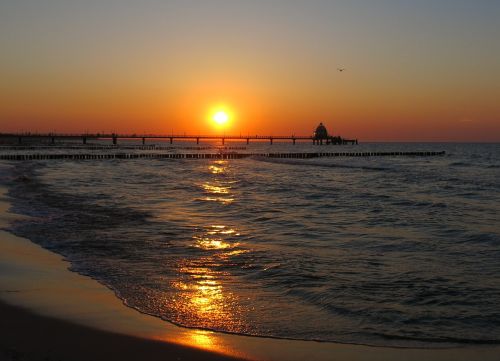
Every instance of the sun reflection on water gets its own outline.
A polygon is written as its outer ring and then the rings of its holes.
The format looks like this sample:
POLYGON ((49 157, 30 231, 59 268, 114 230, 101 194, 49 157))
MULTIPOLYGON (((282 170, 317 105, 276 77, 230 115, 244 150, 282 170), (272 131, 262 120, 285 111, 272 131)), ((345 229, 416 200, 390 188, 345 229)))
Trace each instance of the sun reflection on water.
POLYGON ((240 243, 230 243, 223 240, 222 236, 241 236, 235 229, 221 225, 211 225, 205 232, 204 236, 194 236, 193 238, 195 242, 194 246, 201 249, 206 250, 222 250, 237 247, 240 243))
POLYGON ((179 278, 171 284, 177 291, 174 302, 176 308, 184 315, 183 324, 192 324, 198 327, 205 327, 215 329, 219 328, 227 330, 228 326, 233 332, 239 332, 242 326, 236 315, 240 313, 238 298, 228 286, 231 282, 231 274, 228 268, 234 266, 232 258, 248 251, 243 248, 237 240, 240 234, 235 228, 220 224, 205 226, 200 233, 193 236, 192 247, 200 250, 201 253, 195 253, 196 257, 190 257, 182 259, 179 265, 179 278))
POLYGON ((194 329, 184 329, 176 334, 176 335, 173 339, 169 336, 159 337, 160 340, 168 341, 189 346, 214 352, 224 355, 243 358, 248 358, 248 355, 247 355, 237 348, 221 335, 211 331, 194 329))
POLYGON ((212 174, 222 174, 226 171, 225 170, 224 164, 227 162, 223 161, 217 161, 215 162, 209 166, 209 170, 210 170, 212 174))
POLYGON ((230 190, 230 187, 228 186, 222 186, 220 185, 218 186, 207 183, 206 183, 202 185, 202 186, 207 193, 216 194, 228 194, 230 190))
POLYGON ((204 327, 218 325, 225 325, 234 323, 232 311, 236 302, 235 296, 223 286, 223 274, 208 267, 201 267, 197 262, 193 264, 188 264, 180 269, 181 274, 188 276, 181 281, 176 282, 174 285, 179 292, 176 302, 176 307, 180 309, 196 324, 200 327, 204 327))
POLYGON ((197 247, 206 250, 215 250, 226 249, 231 247, 231 244, 228 243, 221 240, 217 240, 206 238, 202 238, 204 239, 197 239, 195 247, 197 247))
POLYGON ((234 197, 230 196, 231 186, 213 182, 204 182, 201 186, 207 195, 202 199, 206 201, 210 201, 217 202, 223 204, 229 204, 234 201, 234 197))
MULTIPOLYGON (((243 253, 248 252, 239 242, 241 234, 235 227, 224 224, 220 218, 213 223, 197 228, 192 236, 190 245, 192 252, 186 257, 180 259, 178 265, 178 277, 170 282, 171 287, 176 291, 170 300, 176 309, 179 316, 179 323, 188 326, 241 333, 245 326, 242 316, 243 312, 240 300, 231 287, 234 283, 233 274, 230 267, 237 267, 237 257, 243 253)), ((234 188, 237 181, 231 178, 227 160, 217 160, 208 165, 209 173, 203 181, 198 183, 199 189, 203 193, 203 197, 196 200, 211 201, 225 205, 229 204, 235 200, 234 188)), ((190 341, 201 347, 209 347, 211 340, 208 332, 192 333, 190 341)))
POLYGON ((215 176, 214 179, 205 181, 200 186, 206 195, 200 200, 211 202, 216 202, 225 205, 231 204, 235 199, 232 193, 232 184, 236 182, 224 178, 229 172, 227 160, 216 160, 209 165, 208 169, 211 174, 215 176))
POLYGON ((214 339, 212 336, 213 333, 208 331, 200 330, 193 330, 193 332, 189 334, 190 337, 192 342, 190 343, 194 344, 199 347, 204 348, 210 349, 213 348, 214 344, 214 339))
POLYGON ((222 336, 212 331, 195 329, 181 329, 174 334, 168 333, 157 335, 153 335, 153 338, 160 340, 160 341, 173 342, 191 347, 207 350, 225 355, 229 355, 237 357, 242 357, 243 355, 232 347, 222 336))
POLYGON ((233 202, 234 200, 233 198, 229 198, 213 197, 206 197, 201 200, 213 202, 218 202, 224 204, 228 204, 233 202))

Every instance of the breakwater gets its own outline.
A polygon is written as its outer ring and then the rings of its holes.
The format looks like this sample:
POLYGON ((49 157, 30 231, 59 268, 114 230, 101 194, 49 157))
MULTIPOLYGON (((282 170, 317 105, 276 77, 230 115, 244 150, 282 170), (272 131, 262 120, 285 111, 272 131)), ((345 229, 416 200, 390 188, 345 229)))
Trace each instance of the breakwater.
POLYGON ((223 153, 79 153, 71 154, 73 153, 51 154, 45 153, 23 154, 0 154, 0 160, 20 161, 33 160, 89 160, 122 159, 239 159, 251 157, 280 158, 287 158, 304 159, 324 157, 399 157, 403 156, 408 157, 422 157, 441 156, 445 155, 445 151, 419 151, 417 152, 306 152, 266 153, 239 153, 235 152, 223 153))

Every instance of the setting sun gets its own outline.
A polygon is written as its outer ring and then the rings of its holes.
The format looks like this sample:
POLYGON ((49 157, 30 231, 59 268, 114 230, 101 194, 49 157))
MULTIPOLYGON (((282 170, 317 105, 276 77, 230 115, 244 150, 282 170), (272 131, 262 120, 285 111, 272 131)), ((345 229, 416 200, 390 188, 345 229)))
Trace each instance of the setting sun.
POLYGON ((213 119, 217 124, 222 125, 226 124, 228 122, 229 118, 228 114, 226 112, 222 111, 218 111, 213 115, 213 119))

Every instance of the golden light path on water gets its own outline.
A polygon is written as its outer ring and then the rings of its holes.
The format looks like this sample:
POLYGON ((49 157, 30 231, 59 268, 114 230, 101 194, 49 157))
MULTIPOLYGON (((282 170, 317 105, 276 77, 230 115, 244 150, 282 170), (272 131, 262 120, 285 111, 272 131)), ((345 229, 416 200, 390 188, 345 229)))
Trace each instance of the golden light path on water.
MULTIPOLYGON (((237 316, 240 311, 238 297, 226 286, 231 275, 226 271, 221 271, 222 266, 226 265, 231 257, 248 251, 239 248, 239 243, 233 239, 241 234, 233 227, 223 224, 210 224, 202 227, 202 232, 192 237, 192 247, 200 251, 200 257, 182 259, 179 268, 179 278, 171 284, 178 291, 174 300, 178 312, 188 318, 188 323, 200 328, 219 328, 236 332, 241 332, 243 326, 237 316)), ((206 194, 205 198, 197 199, 205 202, 217 202, 225 206, 234 201, 231 185, 233 181, 224 177, 227 172, 227 161, 218 160, 208 164, 208 170, 213 178, 199 185, 202 192, 206 194)), ((200 330, 191 330, 181 341, 192 346, 219 351, 224 351, 219 349, 216 334, 210 331, 200 330)))
MULTIPOLYGON (((217 202, 226 205, 231 203, 235 200, 231 193, 232 186, 230 185, 234 182, 224 179, 219 179, 217 178, 212 180, 204 182, 201 187, 206 196, 200 199, 204 201, 217 202)), ((217 160, 209 165, 208 169, 211 174, 215 176, 221 176, 225 174, 227 170, 227 161, 223 160, 217 160)))

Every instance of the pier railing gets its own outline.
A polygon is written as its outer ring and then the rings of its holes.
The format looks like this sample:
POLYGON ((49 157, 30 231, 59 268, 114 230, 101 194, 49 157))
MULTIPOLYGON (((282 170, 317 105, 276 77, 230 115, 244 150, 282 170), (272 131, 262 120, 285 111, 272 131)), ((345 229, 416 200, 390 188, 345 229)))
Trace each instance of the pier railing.
POLYGON ((20 133, 0 133, 0 139, 13 139, 20 144, 29 139, 46 139, 53 145, 56 141, 65 140, 81 140, 83 144, 87 144, 87 140, 99 140, 110 139, 115 146, 119 139, 135 139, 142 140, 142 144, 146 144, 146 140, 157 139, 169 140, 170 144, 177 140, 189 140, 196 141, 197 145, 202 140, 219 140, 223 144, 227 141, 245 141, 248 145, 251 140, 256 141, 269 141, 270 145, 275 141, 284 141, 288 140, 296 144, 297 141, 309 141, 315 144, 345 144, 358 144, 358 139, 345 139, 339 136, 331 136, 321 139, 316 138, 312 136, 294 135, 227 135, 197 135, 175 134, 166 135, 164 134, 130 134, 108 133, 85 133, 81 134, 73 133, 40 133, 24 132, 20 133))

